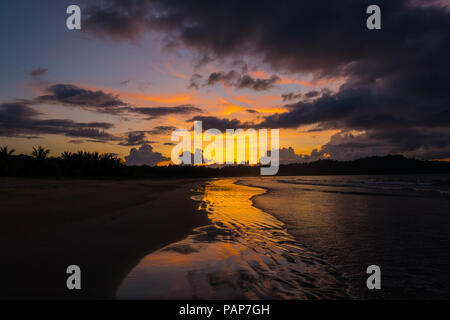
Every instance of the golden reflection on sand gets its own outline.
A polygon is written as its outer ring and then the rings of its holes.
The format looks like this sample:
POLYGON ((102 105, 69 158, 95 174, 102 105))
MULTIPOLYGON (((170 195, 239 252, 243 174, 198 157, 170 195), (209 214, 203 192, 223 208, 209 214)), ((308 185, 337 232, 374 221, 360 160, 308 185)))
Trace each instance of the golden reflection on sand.
POLYGON ((329 271, 329 266, 319 258, 298 245, 297 241, 288 233, 283 223, 271 215, 252 206, 252 197, 266 193, 264 189, 235 184, 236 179, 218 179, 207 182, 200 205, 208 214, 211 224, 196 229, 194 234, 181 241, 165 247, 143 258, 124 280, 116 296, 121 299, 257 299, 261 298, 286 299, 331 298, 338 297, 341 293, 342 284, 329 271))

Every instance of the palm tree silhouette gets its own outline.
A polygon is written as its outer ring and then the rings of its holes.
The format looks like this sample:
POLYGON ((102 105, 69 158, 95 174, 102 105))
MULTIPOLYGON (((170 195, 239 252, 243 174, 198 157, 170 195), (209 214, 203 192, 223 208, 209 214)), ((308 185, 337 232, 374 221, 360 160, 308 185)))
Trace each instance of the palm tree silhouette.
POLYGON ((33 149, 32 156, 37 160, 41 161, 45 160, 50 152, 50 150, 49 149, 45 149, 41 146, 37 146, 39 147, 33 147, 33 149))
POLYGON ((15 151, 14 149, 8 150, 8 147, 6 146, 2 147, 0 147, 0 158, 2 159, 6 159, 10 157, 11 157, 11 156, 15 151))
POLYGON ((73 156, 74 155, 70 152, 67 151, 60 154, 62 155, 60 156, 62 160, 63 159, 65 161, 66 161, 70 160, 73 156))

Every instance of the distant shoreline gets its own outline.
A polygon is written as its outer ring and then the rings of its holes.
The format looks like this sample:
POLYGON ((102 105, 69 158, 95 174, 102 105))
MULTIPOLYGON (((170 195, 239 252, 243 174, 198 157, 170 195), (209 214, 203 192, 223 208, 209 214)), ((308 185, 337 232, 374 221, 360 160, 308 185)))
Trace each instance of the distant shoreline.
MULTIPOLYGON (((96 154, 84 153, 80 155, 72 155, 68 158, 60 157, 54 158, 36 159, 25 155, 11 156, 0 160, 0 176, 6 177, 74 179, 116 179, 120 180, 161 179, 223 178, 261 176, 260 166, 236 165, 230 165, 219 167, 174 165, 164 166, 127 166, 119 159, 106 155, 100 156, 96 154)), ((340 161, 327 159, 318 161, 286 164, 281 164, 278 171, 277 176, 319 176, 342 175, 377 175, 414 174, 441 174, 450 173, 450 162, 440 161, 427 161, 407 158, 400 155, 390 155, 388 156, 363 158, 350 161, 340 161)))

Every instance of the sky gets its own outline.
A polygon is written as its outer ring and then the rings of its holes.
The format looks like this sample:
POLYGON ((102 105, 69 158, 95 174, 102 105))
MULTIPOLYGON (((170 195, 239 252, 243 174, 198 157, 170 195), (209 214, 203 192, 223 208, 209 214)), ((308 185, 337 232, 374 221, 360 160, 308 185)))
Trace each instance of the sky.
POLYGON ((153 165, 170 157, 172 130, 179 128, 191 129, 194 120, 202 120, 205 129, 280 128, 280 156, 282 162, 310 161, 325 158, 347 160, 376 155, 398 154, 423 159, 450 159, 450 10, 449 1, 369 1, 360 0, 338 1, 189 1, 181 0, 61 1, 16 1, 0 2, 1 65, 0 70, 0 145, 6 145, 20 153, 30 153, 33 146, 40 145, 50 149, 53 157, 64 151, 92 151, 113 153, 132 162, 139 158, 153 165), (68 30, 66 8, 72 4, 80 5, 82 15, 82 30, 68 30), (376 3, 381 9, 381 30, 369 30, 366 26, 366 7, 376 3))

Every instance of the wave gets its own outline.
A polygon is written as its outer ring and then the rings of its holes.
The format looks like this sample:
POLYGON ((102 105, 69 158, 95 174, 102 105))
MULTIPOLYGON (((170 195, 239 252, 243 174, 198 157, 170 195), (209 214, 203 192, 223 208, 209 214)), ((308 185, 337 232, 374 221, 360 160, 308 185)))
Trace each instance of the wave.
POLYGON ((398 180, 375 178, 363 177, 364 180, 346 179, 333 177, 329 179, 312 179, 294 178, 291 180, 281 179, 277 179, 278 183, 301 185, 315 187, 333 187, 328 190, 317 188, 303 188, 300 190, 332 193, 351 194, 382 196, 411 197, 425 197, 446 196, 450 195, 450 189, 445 187, 449 185, 447 181, 431 180, 427 181, 413 180, 398 180), (442 188, 436 188, 437 185, 442 188))

